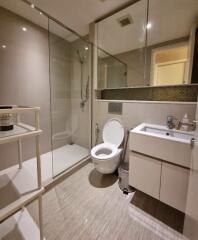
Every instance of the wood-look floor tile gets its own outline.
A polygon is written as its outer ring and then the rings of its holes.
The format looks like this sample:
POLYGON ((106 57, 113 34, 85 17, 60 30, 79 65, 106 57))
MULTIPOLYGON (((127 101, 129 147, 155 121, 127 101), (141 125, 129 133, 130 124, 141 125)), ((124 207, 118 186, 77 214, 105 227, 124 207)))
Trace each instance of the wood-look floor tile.
MULTIPOLYGON (((43 196, 44 220, 44 233, 47 240, 130 240, 166 240, 163 238, 152 229, 158 229, 156 228, 150 229, 141 223, 147 215, 143 210, 137 212, 134 205, 133 211, 130 214, 130 209, 133 205, 131 201, 133 197, 133 193, 127 196, 122 193, 118 186, 117 178, 112 175, 101 175, 94 169, 92 164, 89 163, 49 191, 43 196), (140 220, 136 220, 135 215, 133 215, 136 211, 140 220)), ((143 209, 150 208, 150 214, 153 213, 157 215, 155 207, 152 206, 152 202, 149 202, 149 208, 145 202, 145 200, 141 202, 141 196, 137 194, 137 196, 134 201, 139 203, 143 209)), ((35 212, 35 203, 28 207, 30 212, 35 212)), ((168 231, 164 224, 160 225, 160 229, 166 228, 166 231, 168 231)), ((172 235, 176 234, 174 239, 178 239, 178 235, 173 232, 172 235)))

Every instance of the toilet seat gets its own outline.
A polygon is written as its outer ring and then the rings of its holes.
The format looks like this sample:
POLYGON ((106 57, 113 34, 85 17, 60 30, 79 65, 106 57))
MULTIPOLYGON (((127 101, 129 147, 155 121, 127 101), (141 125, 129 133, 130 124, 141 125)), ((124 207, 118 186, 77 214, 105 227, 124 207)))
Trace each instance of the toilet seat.
POLYGON ((94 146, 91 151, 91 156, 95 169, 99 172, 103 174, 110 174, 114 172, 115 172, 119 165, 121 158, 122 148, 119 148, 123 140, 124 136, 124 129, 120 121, 116 119, 110 119, 104 126, 102 135, 104 143, 94 146))
POLYGON ((108 143, 112 144, 118 148, 121 144, 123 142, 124 134, 124 129, 121 123, 118 119, 113 119, 115 118, 111 119, 104 125, 102 137, 103 137, 103 141, 104 143, 108 143))
POLYGON ((115 119, 110 119, 105 125, 103 129, 103 139, 104 143, 94 146, 91 151, 91 156, 96 159, 101 160, 106 160, 111 159, 118 155, 120 153, 120 149, 118 149, 122 142, 124 137, 124 130, 119 120, 115 119))
POLYGON ((110 159, 115 156, 117 155, 118 149, 117 147, 112 144, 108 143, 101 143, 103 144, 96 145, 96 146, 92 148, 91 152, 91 156, 97 159, 101 160, 105 160, 110 159))

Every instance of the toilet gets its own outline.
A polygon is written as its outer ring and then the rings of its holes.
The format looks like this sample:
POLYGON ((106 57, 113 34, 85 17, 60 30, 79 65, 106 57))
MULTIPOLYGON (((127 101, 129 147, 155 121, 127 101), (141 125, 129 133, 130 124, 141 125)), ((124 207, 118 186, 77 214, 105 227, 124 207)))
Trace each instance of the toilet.
POLYGON ((122 154, 122 148, 119 148, 123 141, 124 137, 124 129, 120 121, 116 119, 110 119, 105 125, 103 129, 102 138, 103 136, 103 143, 99 144, 92 148, 91 153, 92 160, 94 164, 95 169, 99 172, 103 174, 108 174, 113 173, 117 169, 120 162, 121 152, 122 154))

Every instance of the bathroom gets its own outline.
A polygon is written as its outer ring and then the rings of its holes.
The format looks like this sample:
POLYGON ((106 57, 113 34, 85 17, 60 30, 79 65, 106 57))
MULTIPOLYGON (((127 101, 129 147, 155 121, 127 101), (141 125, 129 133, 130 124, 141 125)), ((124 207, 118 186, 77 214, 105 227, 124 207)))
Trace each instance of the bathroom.
POLYGON ((0 172, 0 239, 91 239, 144 239, 148 240, 163 239, 198 239, 198 215, 196 185, 198 177, 196 172, 197 150, 197 103, 198 87, 197 72, 198 34, 198 2, 194 0, 97 0, 59 1, 45 0, 0 0, 0 172))

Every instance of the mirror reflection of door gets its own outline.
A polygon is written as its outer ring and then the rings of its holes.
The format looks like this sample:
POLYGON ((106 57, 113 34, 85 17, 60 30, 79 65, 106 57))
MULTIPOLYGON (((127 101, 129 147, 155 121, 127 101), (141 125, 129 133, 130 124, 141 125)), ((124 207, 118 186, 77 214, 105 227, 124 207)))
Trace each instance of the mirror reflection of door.
POLYGON ((168 85, 172 85, 183 84, 188 83, 187 75, 188 69, 188 63, 187 65, 188 57, 188 44, 189 43, 185 42, 181 44, 172 45, 164 47, 158 48, 152 50, 151 59, 151 85, 153 86, 168 85))

